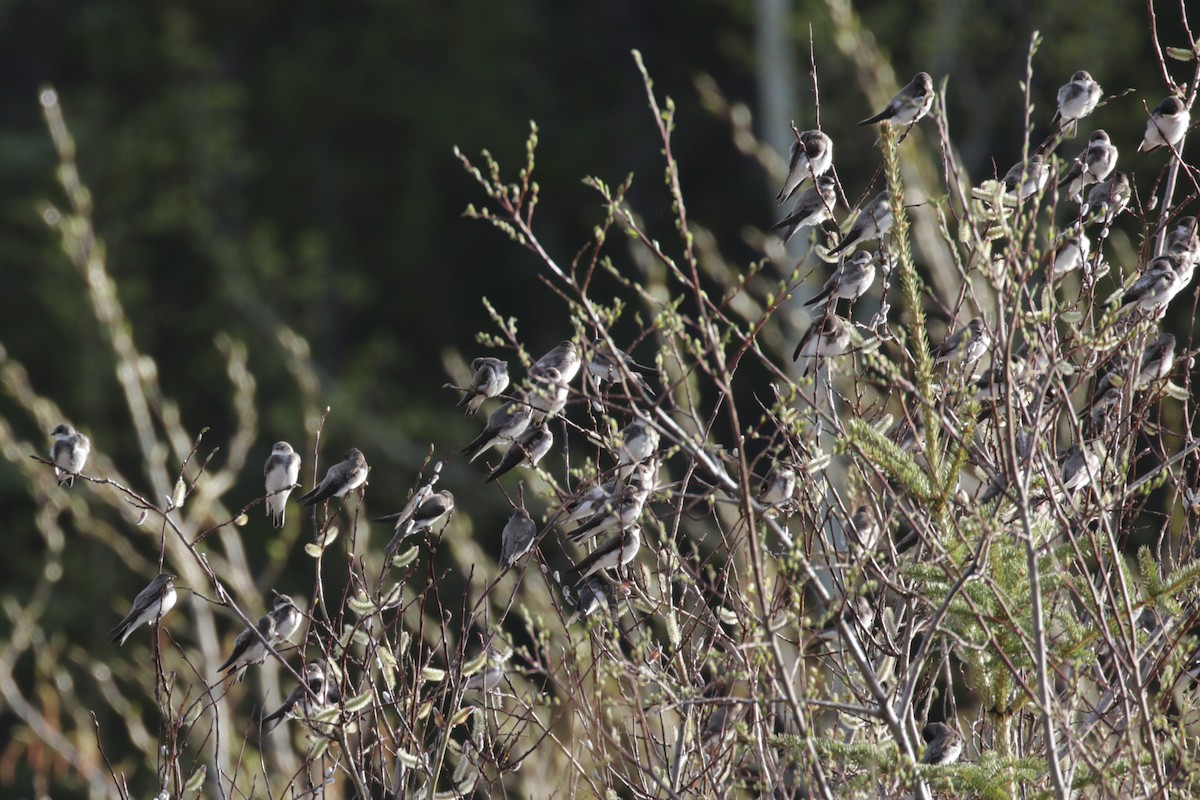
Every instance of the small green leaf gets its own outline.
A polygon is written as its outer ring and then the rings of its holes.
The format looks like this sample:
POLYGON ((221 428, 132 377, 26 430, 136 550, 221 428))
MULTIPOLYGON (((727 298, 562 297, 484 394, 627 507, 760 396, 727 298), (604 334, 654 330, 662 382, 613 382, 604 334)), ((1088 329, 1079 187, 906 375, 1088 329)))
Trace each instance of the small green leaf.
POLYGON ((202 786, 206 776, 207 768, 205 764, 200 764, 188 779, 183 789, 183 793, 198 792, 202 786))
POLYGON ((373 700, 373 691, 369 688, 362 693, 346 701, 344 705, 346 712, 351 713, 357 712, 367 707, 373 700))
POLYGON ((395 556, 391 562, 392 566, 398 568, 402 568, 406 566, 416 559, 419 554, 419 548, 414 546, 395 556))

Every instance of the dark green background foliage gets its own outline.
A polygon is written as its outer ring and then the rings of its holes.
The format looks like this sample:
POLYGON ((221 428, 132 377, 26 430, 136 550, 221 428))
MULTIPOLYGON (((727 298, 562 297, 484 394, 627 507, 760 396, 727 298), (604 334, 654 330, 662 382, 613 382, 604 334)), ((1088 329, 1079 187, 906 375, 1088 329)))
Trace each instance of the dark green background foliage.
MULTIPOLYGON (((213 341, 219 331, 246 343, 258 388, 261 439, 234 497, 249 500, 261 492, 261 465, 273 440, 288 439, 305 453, 304 483, 312 476, 300 404, 274 332, 284 322, 309 341, 322 383, 317 404, 333 406, 325 434, 325 459, 359 445, 373 464, 371 502, 377 513, 399 509, 430 442, 446 454, 477 430, 452 411, 443 355, 479 355, 475 332, 491 329, 480 296, 519 320, 524 342, 535 356, 571 332, 565 309, 539 279, 532 256, 460 214, 480 193, 451 152, 489 150, 509 169, 519 166, 530 119, 540 126, 538 230, 561 263, 567 263, 601 217, 596 195, 579 181, 588 174, 614 183, 635 172, 630 201, 652 234, 669 238, 673 225, 657 140, 630 50, 641 49, 658 90, 680 106, 675 146, 691 218, 711 229, 734 264, 754 259, 742 230, 774 221, 774 180, 733 146, 726 124, 703 111, 692 80, 707 72, 730 99, 756 106, 755 4, 730 0, 574 3, 545 0, 421 2, 26 2, 0 2, 0 343, 29 369, 33 387, 57 402, 127 474, 137 475, 139 458, 108 351, 76 274, 36 212, 42 198, 61 203, 54 180, 56 164, 37 101, 39 86, 57 88, 95 204, 95 223, 141 349, 158 360, 163 386, 178 399, 187 429, 212 428, 206 447, 220 444, 233 425, 224 360, 213 341)), ((1088 68, 1109 94, 1136 89, 1086 123, 1108 129, 1144 182, 1150 161, 1132 155, 1144 124, 1143 100, 1152 107, 1164 95, 1142 6, 1115 2, 1000 3, 928 0, 864 4, 858 10, 904 83, 919 68, 948 77, 949 130, 976 182, 1020 158, 1023 125, 1021 80, 1031 32, 1041 30, 1046 40, 1035 61, 1036 135, 1044 134, 1057 87, 1076 69, 1088 68)), ((854 125, 873 110, 834 39, 826 6, 805 0, 793 18, 800 94, 794 115, 800 128, 813 126, 806 37, 811 22, 821 82, 822 126, 836 141, 835 166, 852 199, 864 192, 876 169, 875 131, 854 125)), ((112 562, 110 553, 83 542, 67 551, 67 588, 45 616, 46 628, 98 653, 110 649, 102 634, 145 579, 112 562)), ((26 482, 8 462, 0 462, 0 526, 6 541, 0 583, 21 600, 44 558, 26 482)), ((499 527, 500 497, 482 487, 478 472, 451 463, 445 480, 479 531, 499 527)), ((5 395, 0 406, 22 439, 49 441, 5 395)), ((253 564, 271 533, 256 513, 243 535, 253 564)), ((308 579, 298 554, 279 588, 304 593, 308 579)), ((0 702, 0 746, 15 729, 0 702)), ((25 791, 27 777, 2 770, 3 782, 25 791)), ((12 620, 0 616, 0 640, 11 631, 12 620)))

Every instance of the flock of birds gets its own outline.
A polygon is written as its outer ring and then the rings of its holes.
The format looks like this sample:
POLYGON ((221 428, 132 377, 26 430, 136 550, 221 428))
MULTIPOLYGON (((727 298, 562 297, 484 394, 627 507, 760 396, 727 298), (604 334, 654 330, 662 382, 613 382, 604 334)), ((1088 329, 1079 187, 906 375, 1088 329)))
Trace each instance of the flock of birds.
MULTIPOLYGON (((495 446, 506 449, 484 480, 490 482, 521 465, 536 466, 554 445, 550 421, 566 408, 572 382, 584 368, 597 397, 603 386, 621 384, 631 400, 654 395, 646 376, 655 374, 601 337, 582 348, 565 340, 531 365, 524 385, 512 388, 507 363, 494 357, 476 358, 459 406, 474 416, 492 398, 502 401, 487 417, 483 432, 461 450, 471 463, 495 446)), ((642 514, 657 481, 659 432, 633 400, 631 422, 614 437, 611 470, 581 488, 556 515, 558 525, 576 544, 606 538, 564 573, 577 581, 578 615, 589 615, 613 602, 614 587, 608 576, 634 561, 642 543, 642 514)), ((838 264, 822 290, 805 304, 826 306, 798 343, 792 360, 805 360, 805 374, 850 349, 852 323, 836 313, 838 300, 857 301, 874 283, 879 256, 858 246, 885 238, 894 221, 890 195, 884 190, 859 210, 849 228, 824 253, 838 264)), ((1115 171, 1118 152, 1106 131, 1096 130, 1059 182, 1080 206, 1079 216, 1059 241, 1047 271, 1052 281, 1079 269, 1086 274, 1097 262, 1087 230, 1098 221, 1106 225, 1130 202, 1129 176, 1115 171)), ((805 228, 833 225, 837 186, 828 173, 833 161, 833 143, 824 132, 812 129, 799 134, 791 150, 788 176, 776 199, 781 205, 796 195, 793 211, 775 226, 785 242, 805 228)), ((1120 311, 1158 315, 1189 284, 1200 253, 1195 218, 1185 217, 1168 234, 1165 248, 1120 295, 1120 311)), ((236 676, 299 632, 305 617, 289 596, 277 594, 273 610, 239 634, 220 672, 236 676)), ((264 470, 266 511, 277 528, 284 525, 287 501, 299 481, 300 457, 287 442, 275 443, 264 470)), ((113 639, 123 644, 140 624, 156 625, 177 603, 172 576, 161 573, 135 598, 132 610, 113 630, 113 639)), ((418 493, 403 511, 380 519, 396 523, 389 554, 409 535, 432 528, 455 509, 451 491, 418 493)), ((304 664, 303 681, 263 723, 269 723, 338 701, 338 689, 319 660, 304 664)), ((306 507, 344 496, 365 484, 369 466, 360 450, 351 448, 299 502, 306 507)), ((929 112, 934 99, 932 79, 922 71, 878 114, 860 123, 914 126, 929 112)), ((948 336, 935 351, 936 363, 973 367, 992 347, 988 323, 979 316, 948 336)), ((1166 97, 1149 116, 1139 151, 1178 147, 1190 123, 1187 108, 1178 97, 1166 97)), ((1059 135, 1073 135, 1077 123, 1097 108, 1102 90, 1087 72, 1079 71, 1058 93, 1059 135)), ((54 429, 51 456, 60 484, 69 485, 85 466, 90 450, 88 438, 65 423, 54 429)), ((1051 163, 1036 152, 1002 177, 1004 192, 1018 203, 1043 192, 1051 175, 1051 163)), ((510 568, 531 550, 538 529, 524 506, 517 506, 503 529, 501 567, 510 568)), ((1137 362, 1133 387, 1137 391, 1172 372, 1175 339, 1165 333, 1146 347, 1137 362)), ((962 738, 952 726, 935 722, 926 727, 925 763, 951 764, 962 752, 962 738)), ((796 489, 795 471, 777 463, 764 480, 757 499, 767 508, 788 504, 796 489)), ((1127 381, 1099 381, 1091 412, 1095 436, 1127 381)), ((979 399, 989 396, 1005 375, 998 358, 976 385, 979 399)), ((909 419, 893 433, 901 446, 917 446, 920 420, 909 419)), ((866 538, 879 529, 866 506, 856 513, 853 525, 866 538)), ((1074 484, 1088 462, 1077 453, 1068 482, 1074 484)), ((993 498, 1005 489, 989 486, 993 498)))

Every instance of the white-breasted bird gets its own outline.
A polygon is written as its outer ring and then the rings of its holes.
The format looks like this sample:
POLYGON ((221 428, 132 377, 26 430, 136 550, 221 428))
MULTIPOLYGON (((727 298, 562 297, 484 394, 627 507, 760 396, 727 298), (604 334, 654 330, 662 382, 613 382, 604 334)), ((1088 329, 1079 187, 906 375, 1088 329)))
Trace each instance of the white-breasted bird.
POLYGON ((500 566, 504 569, 509 567, 531 550, 537 534, 537 527, 527 510, 523 506, 518 506, 513 509, 505 526, 502 531, 500 566))
POLYGON ((297 484, 302 460, 287 441, 280 441, 273 445, 271 454, 265 463, 264 470, 266 498, 266 513, 272 516, 274 528, 282 528, 285 522, 286 506, 288 498, 297 484))
POLYGON ((1190 124, 1190 114, 1184 102, 1178 96, 1168 96, 1152 111, 1146 124, 1144 138, 1138 148, 1138 152, 1150 152, 1163 147, 1173 148, 1181 142, 1190 124))
POLYGON ((982 358, 991 345, 992 339, 986 324, 982 318, 977 317, 970 320, 967 325, 948 336, 934 352, 936 364, 959 363, 971 364, 982 358))
POLYGON ((911 81, 899 91, 881 112, 858 123, 860 126, 883 122, 895 125, 905 125, 914 124, 927 114, 931 107, 934 97, 932 78, 928 73, 922 71, 917 73, 911 81))
POLYGON ((310 507, 318 503, 334 497, 342 497, 366 483, 369 468, 363 454, 356 448, 351 448, 341 461, 331 466, 320 483, 300 498, 303 506, 310 507))
POLYGON ((863 242, 880 239, 891 229, 894 220, 889 193, 885 189, 860 210, 850 228, 835 247, 829 251, 829 256, 834 256, 846 249, 854 247, 863 242))
POLYGON ((528 428, 510 444, 500 462, 485 478, 485 484, 493 481, 520 465, 527 462, 530 467, 535 467, 552 448, 554 440, 553 433, 547 425, 544 423, 528 428))
POLYGON ((626 565, 632 561, 640 548, 642 531, 640 525, 634 525, 619 532, 610 539, 598 546, 596 550, 567 570, 565 574, 579 574, 580 582, 601 570, 617 569, 626 565))
POLYGON ((789 199, 804 181, 810 178, 816 179, 825 173, 830 167, 832 163, 833 144, 831 139, 820 130, 810 130, 802 133, 792 144, 790 149, 788 174, 783 187, 777 195, 777 203, 781 205, 789 199))
POLYGON ((771 226, 770 231, 782 230, 781 239, 786 244, 797 232, 806 227, 815 227, 834 217, 832 213, 837 201, 836 192, 836 183, 833 177, 828 175, 822 175, 815 179, 814 184, 798 196, 791 213, 779 222, 771 226))
POLYGON ((224 663, 218 667, 218 672, 226 672, 226 676, 235 674, 244 667, 263 662, 269 655, 268 645, 275 637, 276 620, 270 613, 262 616, 254 627, 244 629, 236 638, 231 653, 224 663))
POLYGON ((955 729, 944 723, 936 722, 926 726, 923 732, 923 738, 927 741, 927 746, 921 758, 921 763, 942 766, 954 763, 961 755, 963 748, 963 738, 955 729))
POLYGON ((391 552, 405 537, 429 529, 453 511, 455 503, 454 495, 448 490, 443 490, 428 495, 411 513, 406 513, 407 509, 395 514, 387 515, 372 519, 377 522, 395 521, 395 532, 393 538, 385 548, 385 552, 391 552))
POLYGON ((1089 137, 1088 143, 1059 182, 1059 186, 1066 186, 1066 195, 1076 202, 1081 202, 1083 191, 1087 186, 1107 179, 1114 169, 1118 159, 1118 150, 1104 129, 1094 131, 1089 137))
POLYGON ((71 487, 77 474, 81 472, 90 453, 90 441, 88 437, 77 432, 70 424, 64 423, 55 427, 51 433, 54 440, 50 452, 50 460, 55 464, 55 475, 59 486, 71 487))
POLYGON ((1015 195, 1015 199, 1019 202, 1035 195, 1044 188, 1048 180, 1050 172, 1050 166, 1041 154, 1036 153, 1029 156, 1028 160, 1014 164, 1005 175, 1002 180, 1008 194, 1015 195))
POLYGON ((164 617, 177 603, 177 594, 174 584, 174 576, 161 572, 148 586, 139 592, 135 598, 130 612, 111 631, 112 641, 123 645, 134 630, 142 624, 153 625, 164 617))
POLYGON ((532 419, 533 409, 522 390, 517 389, 512 400, 507 401, 489 415, 484 431, 474 440, 463 448, 461 452, 472 462, 481 454, 491 447, 516 438, 528 428, 532 419))
POLYGON ((1075 135, 1078 120, 1090 115, 1101 99, 1102 89, 1087 71, 1081 70, 1073 74, 1070 81, 1057 91, 1057 112, 1064 134, 1071 137, 1075 135))
POLYGON ((830 313, 817 318, 805 332, 795 349, 793 355, 793 361, 806 360, 802 374, 806 375, 815 370, 822 359, 831 358, 841 355, 848 351, 851 343, 850 325, 840 317, 830 313))
POLYGON ((549 368, 557 369, 559 373, 558 379, 569 385, 579 372, 582 362, 578 347, 573 341, 563 340, 534 363, 530 369, 529 374, 531 378, 542 373, 549 368))
POLYGON ((474 416, 486 400, 501 395, 509 385, 510 381, 507 362, 493 357, 480 357, 474 359, 471 364, 473 372, 472 378, 456 408, 467 406, 467 416, 474 416))
POLYGON ((825 284, 822 291, 803 304, 809 307, 831 297, 835 303, 838 299, 846 299, 853 303, 864 295, 874 283, 876 272, 875 255, 869 251, 863 250, 854 253, 842 262, 825 284))
POLYGON ((784 505, 790 501, 795 493, 797 478, 793 468, 776 460, 762 482, 758 495, 758 502, 768 508, 784 505))

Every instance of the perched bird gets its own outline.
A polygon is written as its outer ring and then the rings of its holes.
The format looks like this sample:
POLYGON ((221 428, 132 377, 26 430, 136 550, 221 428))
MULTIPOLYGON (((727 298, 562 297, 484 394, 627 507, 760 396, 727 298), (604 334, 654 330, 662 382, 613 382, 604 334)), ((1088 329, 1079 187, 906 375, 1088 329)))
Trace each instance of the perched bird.
POLYGON ((934 353, 936 364, 961 363, 972 364, 980 359, 990 347, 992 342, 990 333, 983 318, 977 317, 969 321, 965 326, 946 338, 934 353))
POLYGON ((881 112, 857 123, 861 126, 882 122, 898 125, 914 124, 927 114, 932 105, 934 94, 931 76, 924 72, 918 72, 911 82, 902 89, 895 96, 881 112))
POLYGON ((657 450, 660 440, 659 431, 642 419, 635 418, 617 434, 616 447, 619 471, 623 478, 631 471, 627 466, 639 463, 647 459, 657 450))
POLYGON ((272 516, 274 528, 282 528, 284 524, 287 500, 297 483, 301 464, 301 458, 287 441, 281 441, 273 445, 272 452, 265 464, 264 470, 266 498, 266 512, 272 516))
POLYGON ((1014 195, 1019 202, 1035 195, 1043 189, 1049 177, 1050 167, 1042 155, 1036 153, 1029 156, 1028 161, 1019 162, 1011 167, 1005 175, 1002 180, 1008 194, 1014 195))
POLYGON ((586 618, 600 610, 608 610, 615 604, 615 598, 612 583, 601 574, 592 574, 583 580, 579 586, 576 610, 566 624, 573 624, 578 618, 586 618))
POLYGON ((1076 444, 1059 454, 1058 462, 1063 488, 1070 492, 1074 492, 1090 484, 1094 478, 1099 476, 1101 464, 1100 456, 1090 444, 1081 446, 1076 444))
POLYGON ((500 564, 501 568, 507 568, 511 566, 531 549, 537 535, 537 527, 524 507, 518 506, 513 509, 502 532, 502 542, 500 564))
POLYGON ((845 299, 854 302, 869 290, 875 279, 876 271, 875 256, 870 252, 865 250, 856 252, 840 264, 838 268, 825 284, 821 292, 803 304, 807 306, 811 306, 831 297, 835 303, 838 299, 845 299))
POLYGON ((643 510, 645 498, 625 486, 620 497, 597 510, 589 519, 570 533, 569 538, 574 542, 579 543, 610 532, 633 527, 637 522, 643 510))
POLYGON ((327 681, 323 663, 319 661, 313 661, 306 664, 303 672, 304 684, 292 690, 282 704, 276 711, 260 720, 260 725, 269 725, 268 730, 273 729, 281 720, 293 718, 299 714, 306 717, 319 710, 337 702, 339 695, 337 688, 332 682, 327 681))
POLYGON ((849 349, 851 342, 850 326, 845 320, 833 314, 826 314, 813 322, 802 337, 793 354, 793 362, 803 358, 807 360, 802 374, 806 375, 816 369, 822 359, 835 357, 844 354, 849 349))
POLYGON ((1167 236, 1166 245, 1166 252, 1191 261, 1195 263, 1200 256, 1200 239, 1197 235, 1197 219, 1193 216, 1186 216, 1179 219, 1167 236))
POLYGON ((345 455, 343 460, 331 466, 319 484, 300 498, 303 506, 309 507, 333 497, 343 497, 350 492, 366 483, 369 468, 363 454, 356 448, 351 448, 345 455))
POLYGON ((527 429, 510 444, 500 462, 485 478, 485 483, 492 482, 521 464, 526 462, 532 467, 537 465, 553 446, 553 434, 547 425, 543 423, 527 429))
POLYGON ((268 613, 274 619, 274 635, 273 644, 291 640, 293 635, 298 631, 303 622, 303 615, 292 598, 288 595, 275 592, 276 599, 272 611, 268 613))
POLYGON ((510 381, 507 362, 493 357, 480 357, 472 361, 473 376, 456 408, 467 406, 467 415, 474 416, 486 400, 500 395, 509 385, 510 381))
POLYGON ((1067 195, 1076 202, 1081 202, 1083 190, 1089 185, 1105 180, 1112 172, 1118 159, 1118 151, 1105 130, 1101 129, 1093 132, 1090 136, 1086 146, 1059 182, 1060 187, 1065 185, 1067 195))
POLYGON ((790 501, 795 492, 797 479, 795 470, 785 464, 777 461, 772 467, 763 481, 758 494, 758 502, 768 508, 783 505, 790 501))
POLYGON ((570 384, 578 373, 582 364, 582 360, 577 345, 572 341, 565 339, 539 359, 531 368, 529 373, 531 377, 544 373, 549 368, 558 369, 559 377, 555 380, 560 380, 564 383, 570 384))
POLYGON ((1131 200, 1132 192, 1128 177, 1124 172, 1116 172, 1107 179, 1096 184, 1088 193, 1087 198, 1081 209, 1081 217, 1090 223, 1098 222, 1105 226, 1109 225, 1115 217, 1123 211, 1131 200))
POLYGON ((455 503, 453 494, 447 489, 428 495, 409 515, 407 508, 398 513, 375 518, 375 522, 395 521, 395 535, 386 547, 384 552, 390 552, 407 536, 429 529, 453 511, 455 503))
POLYGON ((872 551, 878 543, 882 529, 869 505, 864 504, 859 506, 851 516, 849 529, 853 534, 859 547, 864 551, 872 551))
POLYGON ((276 634, 276 620, 270 613, 260 618, 256 626, 244 630, 236 637, 233 649, 227 660, 218 668, 218 672, 227 672, 227 675, 235 674, 243 667, 264 662, 269 653, 267 644, 272 642, 276 634))
POLYGON ((631 375, 633 381, 648 394, 652 396, 654 392, 642 374, 656 374, 656 369, 639 364, 625 352, 611 347, 606 339, 598 338, 592 341, 590 348, 590 356, 587 363, 588 374, 594 386, 598 391, 602 383, 613 383, 625 380, 625 374, 631 375))
POLYGON ((1156 382, 1169 377, 1174 367, 1176 340, 1175 336, 1169 333, 1164 333, 1149 343, 1144 349, 1141 356, 1138 372, 1134 382, 1134 390, 1144 390, 1156 382))
POLYGON ((1181 99, 1175 96, 1168 96, 1152 111, 1146 125, 1144 137, 1138 148, 1138 152, 1151 152, 1161 147, 1173 148, 1181 142, 1190 124, 1190 113, 1181 99))
POLYGON ((530 374, 530 388, 527 393, 527 401, 532 411, 531 422, 539 422, 557 415, 564 409, 568 398, 569 388, 560 371, 554 367, 547 367, 530 374))
POLYGON ((928 744, 920 762, 925 764, 938 765, 946 765, 954 763, 961 755, 963 748, 963 741, 961 735, 954 729, 942 722, 935 722, 926 726, 923 732, 923 737, 928 744))
POLYGON ((88 437, 76 431, 71 425, 64 423, 55 427, 51 433, 54 440, 50 453, 50 459, 55 465, 55 475, 59 486, 71 487, 75 477, 83 468, 90 453, 90 441, 88 437))
POLYGON ((1177 294, 1190 283, 1191 270, 1181 257, 1170 255, 1162 255, 1151 260, 1144 271, 1122 295, 1120 309, 1124 311, 1133 309, 1156 313, 1164 309, 1177 294))
POLYGON ((489 646, 487 652, 484 667, 467 678, 463 685, 463 692, 479 691, 486 694, 498 691, 503 684, 505 678, 506 664, 511 655, 489 646))
POLYGON ((174 576, 161 573, 135 597, 131 611, 111 632, 113 641, 123 645, 133 630, 143 624, 153 625, 170 611, 176 605, 177 595, 174 585, 174 576))
POLYGON ((524 393, 518 389, 513 398, 500 406, 489 415, 485 429, 478 437, 460 451, 472 462, 488 449, 505 441, 513 440, 527 429, 532 419, 533 408, 526 400, 524 393))
POLYGON ((1087 271, 1091 245, 1088 237, 1080 229, 1071 229, 1066 237, 1059 244, 1054 254, 1049 273, 1049 278, 1051 282, 1059 280, 1072 271, 1080 270, 1087 271))
POLYGON ((783 230, 782 241, 786 244, 797 232, 806 227, 815 227, 832 218, 832 212, 836 204, 836 183, 832 176, 822 175, 815 179, 814 185, 799 195, 791 213, 781 221, 772 226, 770 230, 783 230))
POLYGON ((777 195, 777 203, 781 205, 788 200, 805 180, 811 178, 815 179, 822 175, 830 168, 832 162, 833 142, 824 132, 817 130, 810 130, 802 133, 791 145, 789 157, 789 171, 783 187, 777 195))
POLYGON ((879 194, 859 212, 847 233, 830 252, 831 257, 845 250, 854 247, 863 242, 880 239, 890 230, 894 221, 889 194, 885 189, 879 194))
POLYGON ((566 574, 578 574, 581 581, 602 570, 620 568, 631 562, 636 556, 641 544, 641 525, 634 525, 622 531, 599 546, 589 555, 567 570, 566 574))
POLYGON ((1085 433, 1088 438, 1094 438, 1106 435, 1115 429, 1116 424, 1120 418, 1120 410, 1122 393, 1120 388, 1114 386, 1103 393, 1096 396, 1088 408, 1088 426, 1085 433))
POLYGON ((1059 89, 1057 95, 1057 114, 1061 122, 1061 128, 1065 135, 1073 137, 1075 134, 1077 121, 1091 114, 1101 99, 1102 89, 1087 71, 1080 70, 1073 75, 1070 81, 1059 89))

